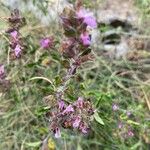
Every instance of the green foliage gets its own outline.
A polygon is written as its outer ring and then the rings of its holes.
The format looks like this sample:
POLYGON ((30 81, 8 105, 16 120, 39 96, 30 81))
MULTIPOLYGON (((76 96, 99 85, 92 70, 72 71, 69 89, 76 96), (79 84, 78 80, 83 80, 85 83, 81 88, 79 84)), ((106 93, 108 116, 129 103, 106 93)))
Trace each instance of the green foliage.
POLYGON ((34 147, 39 147, 41 145, 41 141, 37 141, 39 142, 26 143, 27 146, 32 148, 32 147, 36 148, 34 147))
MULTIPOLYGON (((135 150, 139 149, 143 150, 147 150, 150 143, 150 133, 149 129, 150 125, 149 118, 149 110, 148 105, 150 86, 147 77, 149 78, 149 74, 141 70, 150 68, 149 64, 143 64, 141 60, 141 66, 137 66, 137 62, 133 62, 129 60, 109 60, 102 56, 99 57, 95 49, 95 60, 83 65, 78 72, 79 76, 75 76, 71 81, 65 95, 69 102, 75 101, 78 96, 84 96, 89 98, 97 109, 94 115, 94 122, 92 125, 92 131, 87 137, 80 134, 73 134, 70 132, 65 130, 62 134, 62 139, 58 141, 54 139, 57 149, 66 149, 70 150, 74 149, 81 150, 135 150), (130 125, 134 132, 134 137, 125 138, 121 135, 121 131, 118 127, 118 122, 121 121, 126 125, 130 125), (119 111, 115 112, 112 109, 112 104, 116 102, 119 106, 119 111), (120 75, 119 72, 127 72, 132 73, 127 76, 120 75), (131 111, 132 115, 129 118, 126 113, 127 111, 131 111)), ((43 97, 52 95, 54 91, 54 87, 59 87, 65 70, 61 70, 62 66, 68 67, 67 61, 61 61, 61 57, 58 53, 54 52, 50 55, 49 51, 39 50, 39 41, 42 32, 49 35, 53 34, 58 36, 58 40, 62 38, 62 33, 58 34, 57 28, 49 29, 52 27, 44 28, 34 29, 35 23, 38 21, 30 14, 32 21, 30 26, 33 27, 30 31, 27 26, 22 29, 22 33, 25 39, 27 46, 25 50, 25 54, 21 60, 10 61, 8 57, 8 43, 7 38, 0 34, 0 63, 3 62, 6 67, 8 76, 7 78, 11 80, 11 86, 4 92, 0 90, 0 150, 33 150, 38 149, 41 145, 42 141, 41 139, 46 136, 49 131, 48 127, 47 118, 43 117, 48 111, 52 105, 51 101, 48 107, 43 103, 43 97), (51 84, 44 79, 29 80, 41 76, 49 79, 54 84, 51 84), (48 63, 43 63, 45 59, 48 60, 48 63)), ((137 0, 138 4, 143 8, 146 8, 147 13, 149 14, 149 0, 137 0)), ((1 31, 5 23, 0 21, 0 29, 1 31)), ((39 7, 45 11, 45 4, 39 7)), ((103 32, 108 29, 102 28, 103 32)), ((4 9, 0 9, 4 13, 4 9)))
POLYGON ((94 116, 95 120, 102 125, 104 125, 104 122, 103 121, 100 117, 96 111, 94 114, 94 116))

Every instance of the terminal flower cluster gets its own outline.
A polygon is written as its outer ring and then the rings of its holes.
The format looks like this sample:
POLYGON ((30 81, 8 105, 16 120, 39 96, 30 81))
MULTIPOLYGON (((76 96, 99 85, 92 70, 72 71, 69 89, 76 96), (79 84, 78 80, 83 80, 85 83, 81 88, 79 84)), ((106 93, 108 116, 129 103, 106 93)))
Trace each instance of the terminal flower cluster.
POLYGON ((90 121, 89 121, 91 116, 92 116, 94 112, 94 108, 92 106, 91 102, 83 99, 84 98, 80 97, 72 104, 67 104, 62 100, 58 101, 57 105, 56 106, 52 112, 51 110, 50 117, 50 130, 52 130, 55 135, 56 139, 57 138, 61 137, 61 128, 65 128, 77 130, 80 132, 84 133, 82 134, 87 134, 90 128, 90 121))
POLYGON ((19 12, 20 11, 16 9, 11 13, 11 17, 9 18, 8 19, 9 25, 10 23, 10 28, 6 31, 9 35, 10 43, 11 52, 11 56, 14 58, 18 58, 21 57, 22 52, 23 48, 23 45, 20 32, 19 33, 19 29, 25 24, 25 18, 21 17, 19 12))
MULTIPOLYGON (((65 89, 66 89, 70 79, 72 77, 76 74, 76 71, 81 64, 87 61, 92 59, 91 50, 91 35, 89 31, 89 28, 94 29, 97 25, 96 20, 92 13, 84 9, 80 6, 79 5, 77 6, 69 7, 65 8, 63 12, 60 16, 61 21, 64 32, 64 37, 60 43, 60 46, 59 51, 62 55, 69 63, 69 67, 67 67, 67 69, 66 74, 62 80, 60 87, 61 90, 55 91, 56 104, 57 106, 49 112, 50 128, 50 129, 54 134, 56 138, 62 137, 61 136, 61 129, 64 128, 70 129, 72 130, 76 130, 84 134, 87 134, 90 128, 90 123, 91 117, 94 113, 94 109, 91 102, 81 97, 78 98, 75 102, 67 104, 64 99, 65 89)), ((45 38, 41 40, 40 44, 42 48, 50 48, 54 41, 49 38, 45 38)))
POLYGON ((64 39, 62 42, 61 47, 61 51, 65 57, 74 59, 78 57, 79 58, 83 57, 84 56, 80 54, 88 55, 90 52, 91 40, 91 35, 89 31, 89 27, 90 28, 92 29, 97 27, 96 19, 92 13, 86 10, 81 7, 73 7, 69 8, 65 8, 63 12, 60 17, 61 18, 61 22, 63 26, 65 38, 64 39), (83 52, 88 51, 89 53, 85 53, 83 52))

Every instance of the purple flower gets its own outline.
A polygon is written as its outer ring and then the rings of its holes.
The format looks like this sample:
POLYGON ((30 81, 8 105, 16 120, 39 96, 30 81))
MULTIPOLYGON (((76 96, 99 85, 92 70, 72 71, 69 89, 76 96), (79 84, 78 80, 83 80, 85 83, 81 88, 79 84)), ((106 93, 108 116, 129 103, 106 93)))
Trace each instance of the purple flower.
POLYGON ((80 35, 80 39, 83 45, 85 46, 89 46, 91 43, 91 39, 90 35, 86 32, 85 32, 80 35))
POLYGON ((87 134, 88 132, 88 130, 89 128, 85 126, 83 122, 82 122, 79 127, 79 128, 83 134, 87 134))
POLYGON ((88 132, 88 128, 84 127, 84 129, 83 127, 81 131, 83 134, 87 134, 88 132))
POLYGON ((92 13, 85 10, 85 9, 81 9, 77 12, 77 16, 79 19, 83 19, 83 23, 84 23, 89 26, 93 28, 96 28, 97 26, 96 20, 92 13))
POLYGON ((84 20, 84 24, 85 23, 89 26, 93 28, 96 28, 97 27, 96 20, 94 17, 90 16, 88 18, 87 16, 84 20))
POLYGON ((40 43, 41 47, 45 49, 50 48, 53 44, 53 38, 52 37, 49 37, 41 39, 40 43))
POLYGON ((61 137, 61 133, 59 128, 56 128, 54 132, 55 132, 55 138, 60 138, 61 137))
POLYGON ((74 110, 72 106, 73 105, 68 105, 70 106, 67 106, 65 110, 64 109, 63 114, 67 113, 74 112, 74 110))
POLYGON ((112 109, 114 110, 112 111, 116 111, 119 110, 119 106, 117 104, 113 104, 112 109))
POLYGON ((17 40, 18 36, 18 32, 15 30, 10 33, 10 34, 13 39, 17 40))
POLYGON ((83 108, 84 102, 83 98, 81 97, 80 96, 75 104, 78 108, 83 108))
POLYGON ((78 128, 81 121, 81 119, 78 115, 75 119, 74 123, 73 121, 73 126, 74 128, 78 128))
POLYGON ((58 106, 60 111, 62 111, 64 109, 65 105, 64 101, 62 100, 58 102, 58 106))
POLYGON ((16 58, 17 56, 18 58, 21 54, 21 46, 18 44, 17 44, 14 50, 16 58))
POLYGON ((3 78, 5 73, 4 66, 5 65, 0 65, 0 79, 2 79, 3 78))
POLYGON ((131 137, 135 136, 134 135, 134 134, 130 129, 128 132, 128 136, 131 137))

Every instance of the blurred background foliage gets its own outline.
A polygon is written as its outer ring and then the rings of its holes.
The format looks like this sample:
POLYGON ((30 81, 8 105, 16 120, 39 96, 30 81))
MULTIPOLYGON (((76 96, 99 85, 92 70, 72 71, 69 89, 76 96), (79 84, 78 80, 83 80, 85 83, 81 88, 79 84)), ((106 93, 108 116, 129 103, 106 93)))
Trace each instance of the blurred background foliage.
MULTIPOLYGON (((64 130, 61 139, 57 140, 51 135, 49 141, 49 149, 72 150, 140 150, 148 150, 150 147, 150 109, 149 105, 150 97, 150 93, 149 70, 150 64, 143 61, 149 57, 147 55, 136 61, 125 59, 112 60, 104 57, 103 55, 99 55, 99 50, 93 48, 93 53, 95 57, 94 61, 84 64, 78 71, 76 76, 72 79, 70 84, 66 93, 66 98, 71 101, 75 101, 78 96, 83 96, 91 99, 105 125, 102 125, 97 122, 93 122, 90 134, 86 136, 64 130), (118 128, 118 123, 120 122, 131 127, 134 133, 133 137, 125 138, 121 133, 126 131, 128 127, 118 128), (119 106, 119 110, 115 112, 111 109, 114 103, 119 106), (132 115, 130 116, 127 115, 128 110, 132 115)), ((21 33, 25 42, 24 54, 21 59, 13 61, 9 59, 9 45, 7 36, 4 33, 8 26, 4 18, 9 16, 11 7, 9 5, 15 1, 10 0, 7 6, 4 1, 0 2, 0 63, 4 63, 7 74, 7 79, 11 81, 9 87, 0 86, 0 149, 7 150, 35 150, 40 149, 41 143, 48 133, 48 122, 44 116, 47 111, 47 107, 43 100, 44 97, 54 92, 52 86, 45 81, 39 79, 39 80, 30 81, 31 77, 40 76, 46 77, 55 82, 55 86, 59 86, 59 81, 63 76, 65 71, 61 57, 56 51, 51 51, 41 50, 39 44, 40 39, 48 35, 53 35, 58 41, 62 39, 63 31, 60 25, 56 24, 52 21, 49 25, 41 23, 39 18, 35 14, 37 10, 41 11, 44 13, 38 16, 47 15, 47 7, 56 1, 48 0, 39 1, 35 0, 30 0, 33 4, 33 6, 37 7, 36 11, 30 11, 33 9, 23 9, 22 14, 26 19, 26 25, 21 29, 21 33)), ((135 0, 135 4, 140 11, 142 23, 145 22, 149 23, 148 20, 150 16, 150 0, 135 0)), ((84 3, 87 8, 95 8, 95 1, 84 0, 84 3)), ((140 27, 145 33, 149 33, 150 29, 148 25, 146 28, 140 27)), ((24 0, 23 6, 29 1, 24 0)), ((99 3, 103 1, 102 0, 97 2, 99 3)))

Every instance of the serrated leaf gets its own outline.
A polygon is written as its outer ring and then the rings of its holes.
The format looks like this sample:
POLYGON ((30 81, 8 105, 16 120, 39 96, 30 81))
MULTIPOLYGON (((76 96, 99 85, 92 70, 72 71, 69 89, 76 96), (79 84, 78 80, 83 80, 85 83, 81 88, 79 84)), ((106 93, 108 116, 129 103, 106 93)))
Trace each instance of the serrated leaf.
POLYGON ((40 141, 36 142, 27 143, 25 144, 29 147, 39 147, 40 146, 42 142, 40 141))
POLYGON ((94 114, 94 116, 95 120, 102 125, 104 125, 104 122, 103 121, 100 117, 96 111, 94 114))

